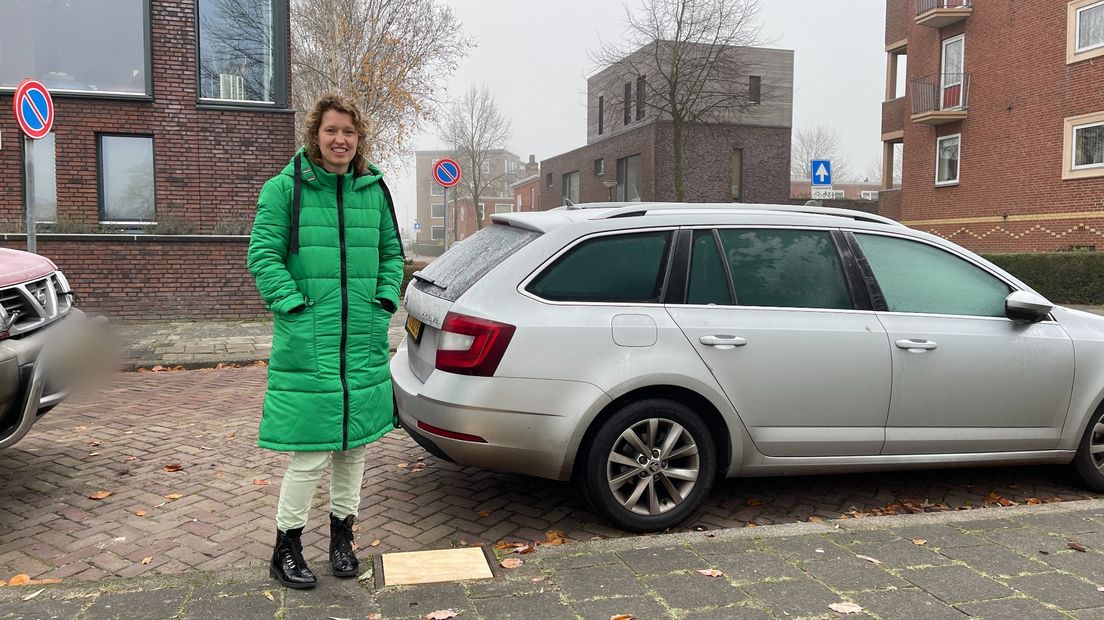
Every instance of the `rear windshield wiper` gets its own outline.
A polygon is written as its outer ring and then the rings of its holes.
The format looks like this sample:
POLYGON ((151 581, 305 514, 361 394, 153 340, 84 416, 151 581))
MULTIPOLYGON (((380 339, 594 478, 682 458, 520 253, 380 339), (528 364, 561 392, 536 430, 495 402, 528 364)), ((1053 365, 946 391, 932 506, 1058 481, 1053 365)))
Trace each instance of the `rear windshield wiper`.
POLYGON ((416 279, 430 284, 439 288, 443 290, 447 289, 447 286, 426 275, 421 271, 417 271, 412 274, 412 277, 416 279))

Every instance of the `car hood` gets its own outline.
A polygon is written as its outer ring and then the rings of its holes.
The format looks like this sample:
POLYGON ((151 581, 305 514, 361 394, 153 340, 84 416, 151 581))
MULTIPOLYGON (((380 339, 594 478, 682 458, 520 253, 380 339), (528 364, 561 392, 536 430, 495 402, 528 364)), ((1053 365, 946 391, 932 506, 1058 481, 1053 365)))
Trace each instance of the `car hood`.
POLYGON ((22 251, 0 248, 0 286, 8 286, 25 282, 43 277, 56 270, 56 266, 52 261, 44 257, 22 251))

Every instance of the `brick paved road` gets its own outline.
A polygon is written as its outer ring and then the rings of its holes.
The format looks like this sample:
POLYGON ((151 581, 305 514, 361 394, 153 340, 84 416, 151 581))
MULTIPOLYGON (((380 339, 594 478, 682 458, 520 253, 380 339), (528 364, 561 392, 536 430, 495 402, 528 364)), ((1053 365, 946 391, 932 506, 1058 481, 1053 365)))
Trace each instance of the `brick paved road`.
MULTIPOLYGON (((254 447, 264 382, 264 368, 253 368, 117 375, 111 385, 67 402, 48 415, 17 448, 0 453, 0 578, 23 572, 41 578, 87 579, 253 566, 266 562, 270 552, 275 500, 287 456, 254 447), (88 498, 101 490, 113 493, 100 501, 88 498), (165 465, 181 465, 181 471, 165 472, 165 465)), ((543 540, 547 529, 561 529, 570 540, 624 536, 595 518, 571 485, 459 467, 430 457, 399 431, 370 447, 358 541, 362 548, 381 540, 371 552, 436 548, 500 540, 543 540)), ((870 511, 895 502, 942 502, 955 509, 991 504, 997 497, 1016 502, 1094 497, 1080 488, 1068 471, 1057 466, 865 475, 735 480, 719 484, 702 510, 686 526, 712 529, 836 517, 851 510, 870 511)), ((319 495, 306 538, 309 558, 321 563, 326 545, 324 494, 319 495)))

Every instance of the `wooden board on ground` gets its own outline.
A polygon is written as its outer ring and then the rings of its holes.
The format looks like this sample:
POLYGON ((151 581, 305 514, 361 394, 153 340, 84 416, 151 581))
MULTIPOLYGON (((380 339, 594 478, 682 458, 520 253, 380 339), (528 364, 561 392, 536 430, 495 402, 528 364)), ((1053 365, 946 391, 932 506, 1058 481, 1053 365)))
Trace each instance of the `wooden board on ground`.
POLYGON ((382 556, 384 582, 385 586, 400 585, 408 585, 494 578, 482 549, 477 547, 415 552, 389 553, 382 556))

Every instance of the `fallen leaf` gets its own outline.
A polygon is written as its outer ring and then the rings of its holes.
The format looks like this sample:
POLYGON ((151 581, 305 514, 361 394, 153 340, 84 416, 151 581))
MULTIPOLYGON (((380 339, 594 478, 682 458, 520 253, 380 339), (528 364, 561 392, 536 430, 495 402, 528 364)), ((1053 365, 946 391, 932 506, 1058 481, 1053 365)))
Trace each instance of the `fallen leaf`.
POLYGON ((86 444, 89 446, 93 447, 97 447, 101 445, 100 441, 95 440, 91 440, 86 444))
POLYGON ((610 617, 610 620, 635 620, 638 618, 632 614, 615 614, 610 617))
POLYGON ((718 577, 725 576, 723 572, 716 569, 699 569, 695 571, 703 576, 712 577, 718 577))
POLYGON ((983 501, 987 503, 994 503, 998 504, 1002 506, 1011 506, 1016 505, 1016 502, 1010 500, 999 495, 995 493, 990 493, 984 497, 983 501))
POLYGON ((715 533, 711 532, 706 532, 704 535, 705 537, 709 538, 713 538, 717 535, 715 533))
POLYGON ((534 577, 529 580, 533 583, 539 583, 544 581, 545 577, 541 576, 543 577, 534 577))
POLYGON ((137 457, 133 456, 128 456, 125 460, 125 462, 131 462, 137 460, 137 457))
POLYGON ((359 546, 357 543, 353 542, 352 541, 351 546, 352 550, 355 551, 359 550, 359 546))
POLYGON ((1027 505, 1038 505, 1044 503, 1038 498, 1036 498, 1032 497, 1034 498, 1029 498, 1026 502, 1027 505))
POLYGON ((22 597, 22 601, 26 602, 36 597, 46 590, 43 588, 35 592, 24 597, 22 597))
POLYGON ((18 586, 27 585, 31 580, 28 574, 17 574, 7 581, 9 586, 18 586))
POLYGON ((272 592, 270 591, 264 591, 263 594, 267 599, 275 603, 275 599, 272 592))
POLYGON ((178 493, 172 493, 174 494, 165 495, 164 497, 170 500, 175 500, 179 499, 183 497, 183 495, 178 493))
POLYGON ((1050 553, 1049 551, 1043 550, 1039 550, 1038 553, 1042 555, 1049 555, 1050 553))
POLYGON ((150 370, 154 372, 162 372, 166 370, 163 366, 159 365, 154 365, 150 370))
POLYGON ((1083 553, 1087 551, 1085 546, 1077 542, 1071 541, 1067 542, 1067 548, 1083 553))
POLYGON ((519 547, 516 547, 513 551, 514 553, 522 555, 532 553, 536 551, 535 547, 531 545, 523 545, 519 547))
POLYGON ((843 602, 839 603, 834 603, 829 605, 829 608, 839 613, 846 614, 856 614, 861 613, 864 611, 862 607, 854 603, 848 602, 843 602))
POLYGON ((759 524, 758 524, 754 522, 747 522, 744 527, 748 528, 752 528, 759 527, 759 524))
POLYGON ((421 471, 426 469, 427 465, 423 462, 417 462, 411 469, 411 471, 421 471))
POLYGON ((102 490, 88 496, 89 499, 97 500, 101 500, 106 498, 112 495, 114 493, 104 490, 102 490))
POLYGON ((558 530, 548 530, 546 533, 546 544, 554 546, 565 544, 567 539, 563 532, 558 530))
POLYGON ((478 515, 479 518, 485 518, 491 515, 491 511, 488 511, 484 510, 479 512, 478 515))
POLYGON ((328 617, 328 620, 352 620, 351 618, 335 617, 328 617))
POLYGON ((367 616, 367 620, 380 620, 382 619, 382 615, 378 613, 373 612, 367 616))
POLYGON ((1097 589, 1100 592, 1104 592, 1104 586, 1098 586, 1097 589))
POLYGON ((370 544, 371 547, 376 547, 380 545, 382 540, 378 539, 374 539, 370 544))
POLYGON ((399 468, 408 468, 410 464, 406 463, 400 463, 396 465, 399 468))
POLYGON ((917 538, 912 540, 913 545, 921 546, 926 545, 928 541, 925 539, 919 538, 917 538))
POLYGON ((354 524, 351 529, 354 532, 359 532, 360 530, 361 529, 359 524, 354 524))
POLYGON ((823 518, 819 517, 820 516, 813 515, 808 518, 808 521, 811 522, 818 523, 823 521, 823 518))
POLYGON ((151 556, 147 556, 141 560, 141 564, 143 565, 147 565, 151 563, 153 559, 153 557, 151 556))
POLYGON ((90 457, 98 456, 102 453, 98 452, 92 452, 87 455, 90 457))
POLYGON ((856 557, 876 565, 880 565, 884 563, 883 562, 875 558, 869 556, 863 555, 858 555, 857 553, 856 557))
POLYGON ((142 510, 137 510, 134 514, 139 517, 143 517, 147 515, 146 511, 142 510))
POLYGON ((181 471, 184 467, 180 464, 168 464, 163 467, 163 471, 170 473, 181 471))
POLYGON ((428 613, 423 617, 427 620, 448 620, 456 617, 462 612, 455 611, 451 609, 444 610, 439 610, 428 613))
POLYGON ((266 486, 270 485, 270 482, 266 479, 254 479, 252 482, 253 485, 262 486, 266 486))
POLYGON ((754 499, 748 499, 746 503, 750 507, 756 507, 761 506, 764 504, 763 500, 752 498, 754 499))
POLYGON ((500 561, 500 566, 507 569, 515 569, 521 566, 525 562, 518 558, 506 558, 500 561))

